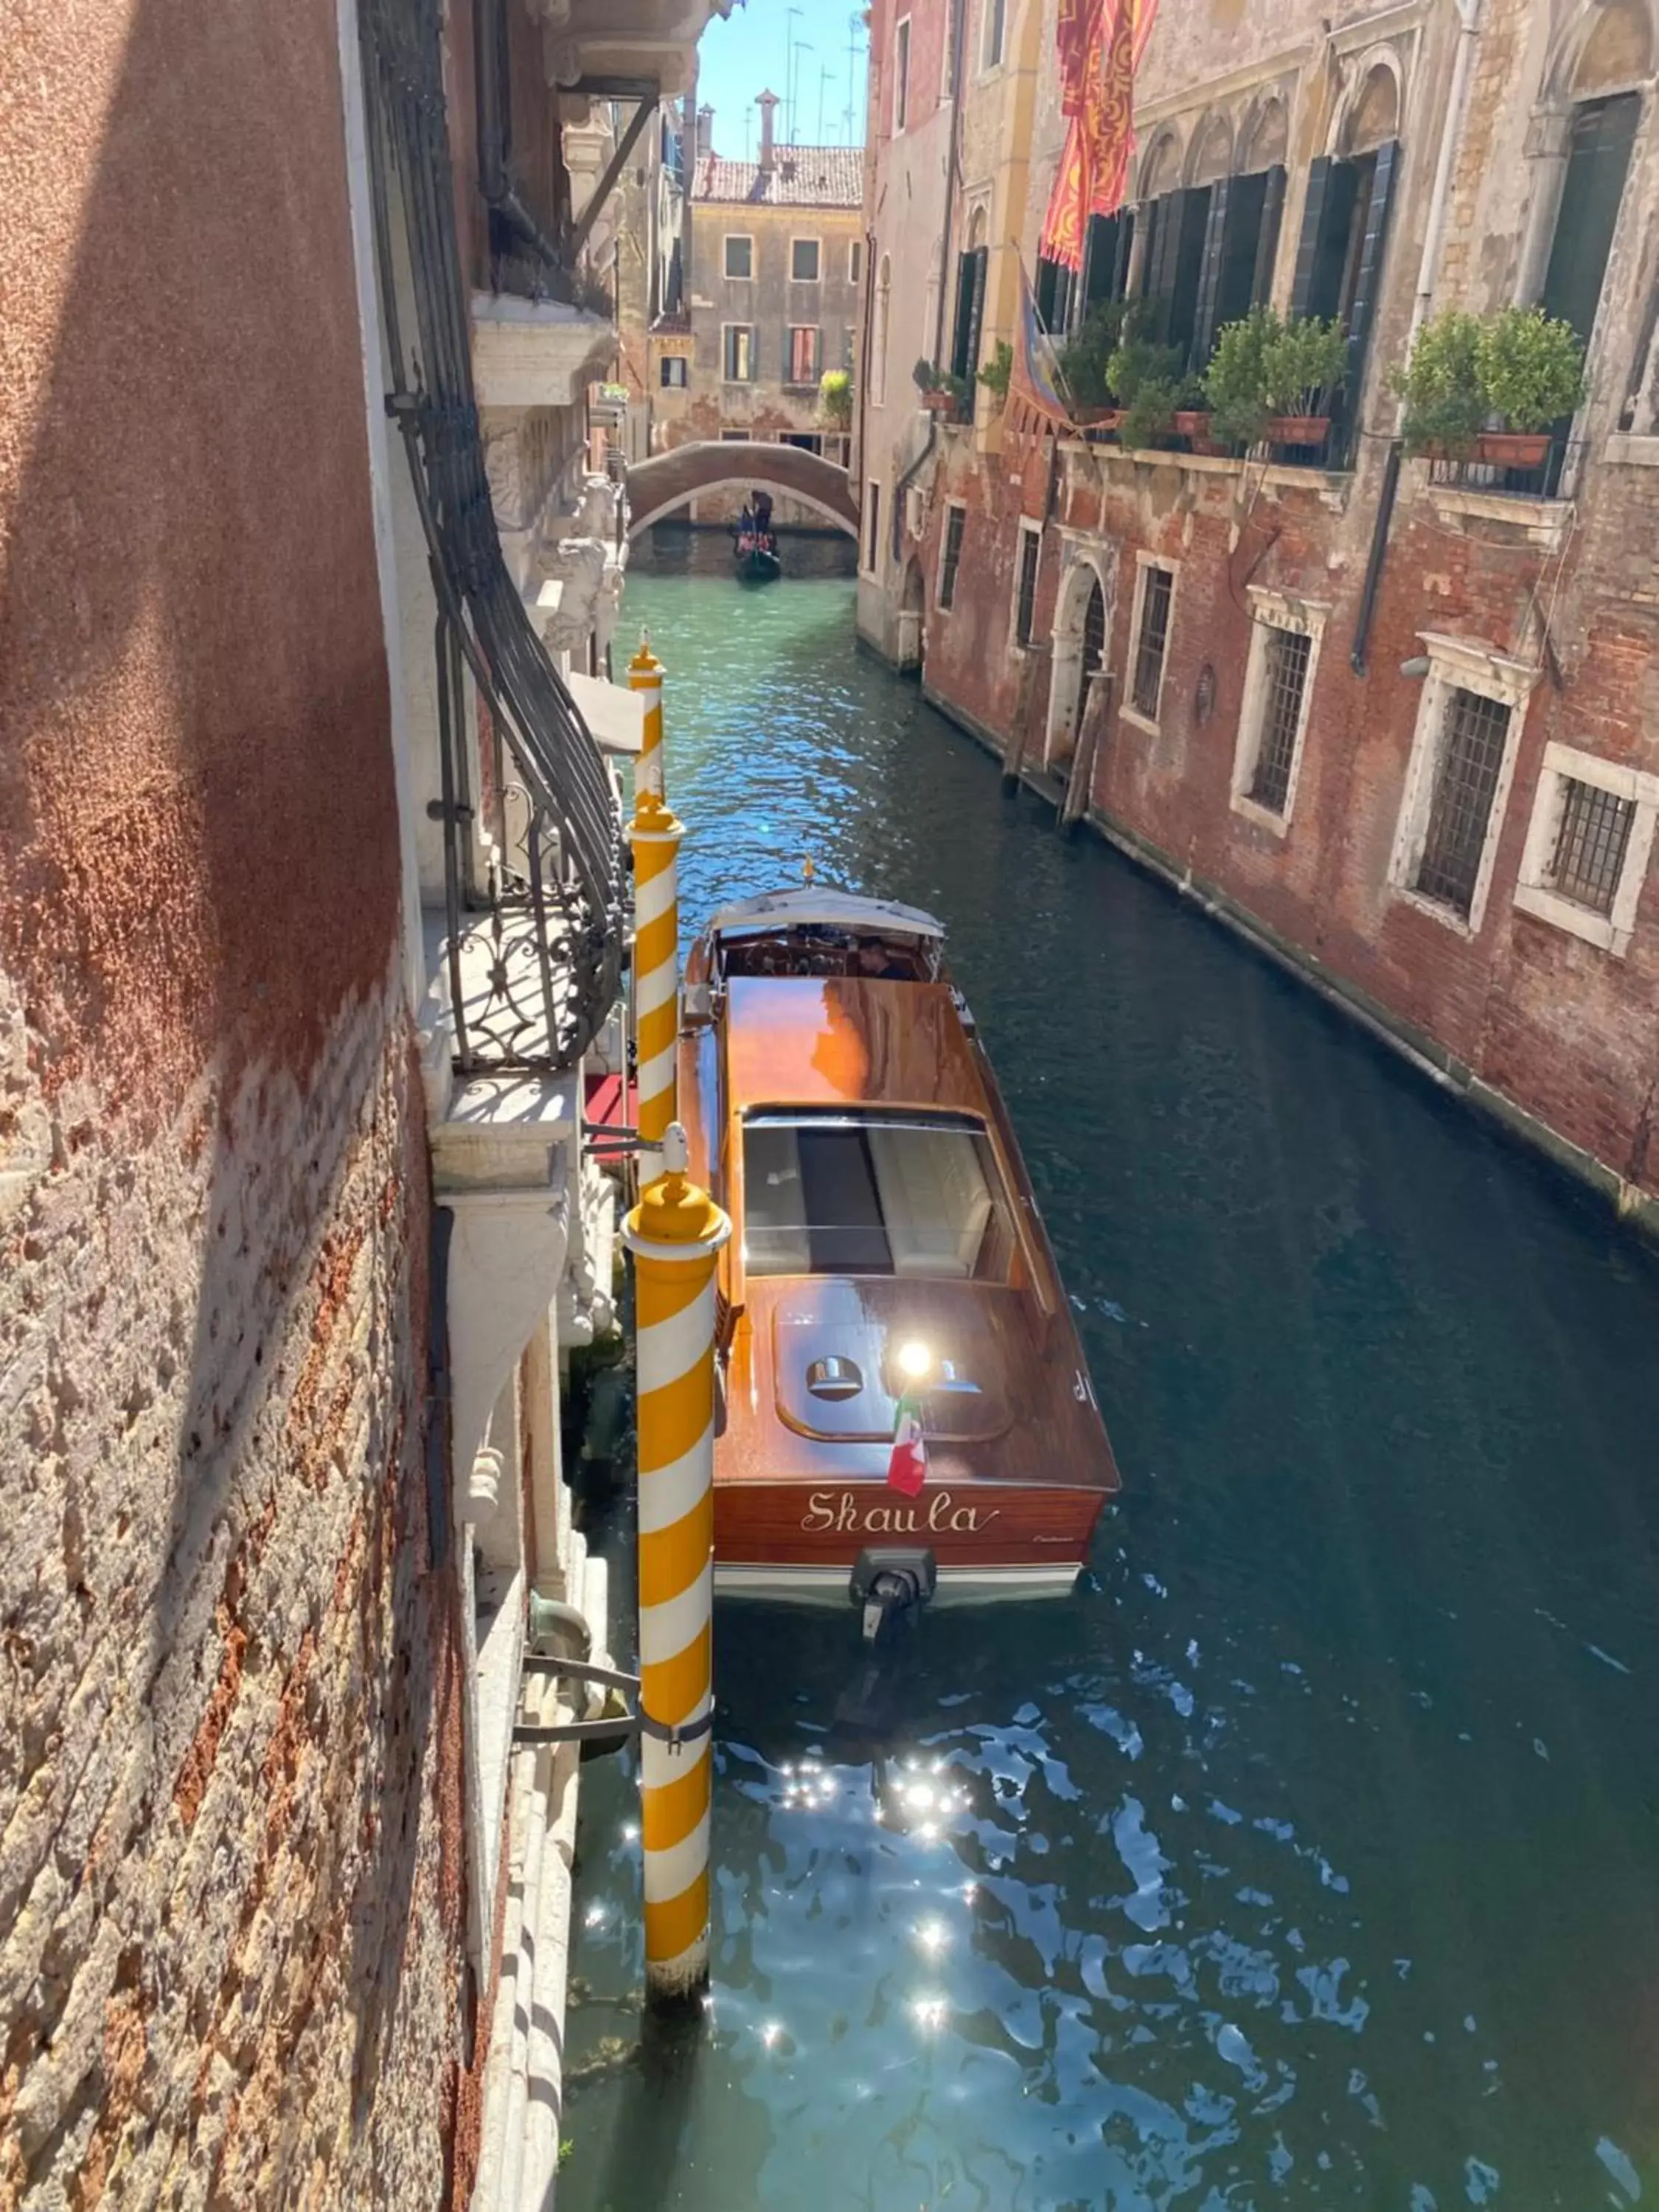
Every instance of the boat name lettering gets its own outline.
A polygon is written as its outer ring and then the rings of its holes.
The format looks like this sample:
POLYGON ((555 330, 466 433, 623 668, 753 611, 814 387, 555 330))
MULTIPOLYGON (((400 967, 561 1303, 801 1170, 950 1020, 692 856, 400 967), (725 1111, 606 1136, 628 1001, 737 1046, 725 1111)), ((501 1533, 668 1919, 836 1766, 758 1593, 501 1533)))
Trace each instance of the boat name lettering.
POLYGON ((887 1503, 864 1504, 854 1492, 814 1491, 800 1524, 804 1532, 832 1531, 896 1535, 977 1532, 999 1516, 997 1509, 983 1512, 974 1505, 955 1504, 949 1490, 937 1491, 926 1504, 887 1503))

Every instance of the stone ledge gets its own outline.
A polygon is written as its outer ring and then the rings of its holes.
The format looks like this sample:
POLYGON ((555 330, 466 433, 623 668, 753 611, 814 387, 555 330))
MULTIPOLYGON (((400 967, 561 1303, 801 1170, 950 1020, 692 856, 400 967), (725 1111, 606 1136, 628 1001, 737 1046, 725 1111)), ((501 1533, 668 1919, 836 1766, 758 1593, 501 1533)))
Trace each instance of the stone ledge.
MULTIPOLYGON (((1516 538, 1550 552, 1560 550, 1576 513, 1573 501, 1535 499, 1430 483, 1426 489, 1430 501, 1440 520, 1451 524, 1498 525, 1516 538)), ((1469 530, 1468 536, 1486 533, 1469 530)))
POLYGON ((498 408, 566 407, 578 403, 591 370, 601 368, 615 350, 617 330, 611 319, 558 302, 474 292, 471 300, 471 345, 476 394, 479 406, 498 408))

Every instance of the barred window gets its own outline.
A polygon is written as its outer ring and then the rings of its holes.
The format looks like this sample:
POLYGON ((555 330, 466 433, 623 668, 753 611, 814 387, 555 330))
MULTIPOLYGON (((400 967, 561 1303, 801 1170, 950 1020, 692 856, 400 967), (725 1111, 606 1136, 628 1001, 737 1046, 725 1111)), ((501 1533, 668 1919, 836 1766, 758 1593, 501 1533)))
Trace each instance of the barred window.
POLYGON ((1312 641, 1307 635, 1271 627, 1265 645, 1264 694, 1255 766, 1247 796, 1271 813, 1282 815, 1285 810, 1301 720, 1312 641))
POLYGON ((965 509, 958 505, 947 507, 938 603, 940 609, 947 611, 953 605, 957 578, 965 520, 965 509))
POLYGON ((1510 708, 1501 702, 1455 686, 1448 691, 1438 763, 1425 839, 1413 886, 1422 896, 1447 906, 1467 919, 1470 913, 1509 729, 1510 708))
POLYGON ((1149 565, 1144 570, 1141 611, 1132 686, 1132 699, 1136 710, 1150 720, 1156 720, 1160 698, 1174 580, 1172 570, 1149 565))
POLYGON ((1598 914, 1609 915, 1621 877, 1636 814, 1635 802, 1585 781, 1565 776, 1561 779, 1562 810, 1551 869, 1551 889, 1598 914))
POLYGON ((1035 530, 1022 531, 1015 628, 1016 643, 1022 647, 1028 647, 1031 639, 1035 599, 1041 543, 1040 533, 1035 530))

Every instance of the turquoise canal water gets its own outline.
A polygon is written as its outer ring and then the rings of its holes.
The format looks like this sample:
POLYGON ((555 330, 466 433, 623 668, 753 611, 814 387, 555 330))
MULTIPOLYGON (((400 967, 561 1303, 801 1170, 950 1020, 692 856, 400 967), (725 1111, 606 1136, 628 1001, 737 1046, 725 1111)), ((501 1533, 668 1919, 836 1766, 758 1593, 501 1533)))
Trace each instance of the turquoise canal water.
POLYGON ((689 826, 683 873, 689 911, 790 878, 804 849, 829 877, 937 909, 1004 1084, 1082 1328, 1127 1486, 1070 1601, 925 1621, 874 1750, 836 1726, 859 1659, 852 1615, 720 1610, 713 2002, 700 2039, 640 2053, 641 1885, 635 1773, 624 1761, 591 1764, 584 1778, 562 2211, 1059 2212, 1059 2208, 1620 2207, 1659 2198, 1659 1461, 1652 1411, 1659 1271, 1579 1195, 1094 839, 1061 843, 1036 799, 1005 800, 991 760, 852 646, 850 586, 793 580, 751 597, 724 576, 642 574, 627 598, 666 664, 672 795, 689 826))

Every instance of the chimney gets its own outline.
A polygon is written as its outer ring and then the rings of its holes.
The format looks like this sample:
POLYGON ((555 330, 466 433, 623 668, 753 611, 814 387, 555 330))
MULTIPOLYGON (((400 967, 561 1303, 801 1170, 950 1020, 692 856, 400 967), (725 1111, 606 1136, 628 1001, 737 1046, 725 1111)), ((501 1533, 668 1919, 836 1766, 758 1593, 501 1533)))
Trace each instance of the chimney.
POLYGON ((769 172, 774 165, 774 112, 780 103, 778 97, 769 90, 763 91, 756 103, 761 110, 761 139, 759 158, 759 167, 763 173, 769 172))
POLYGON ((699 160, 710 156, 713 152, 713 127, 714 111, 713 106, 706 104, 697 110, 696 124, 696 154, 699 160))

